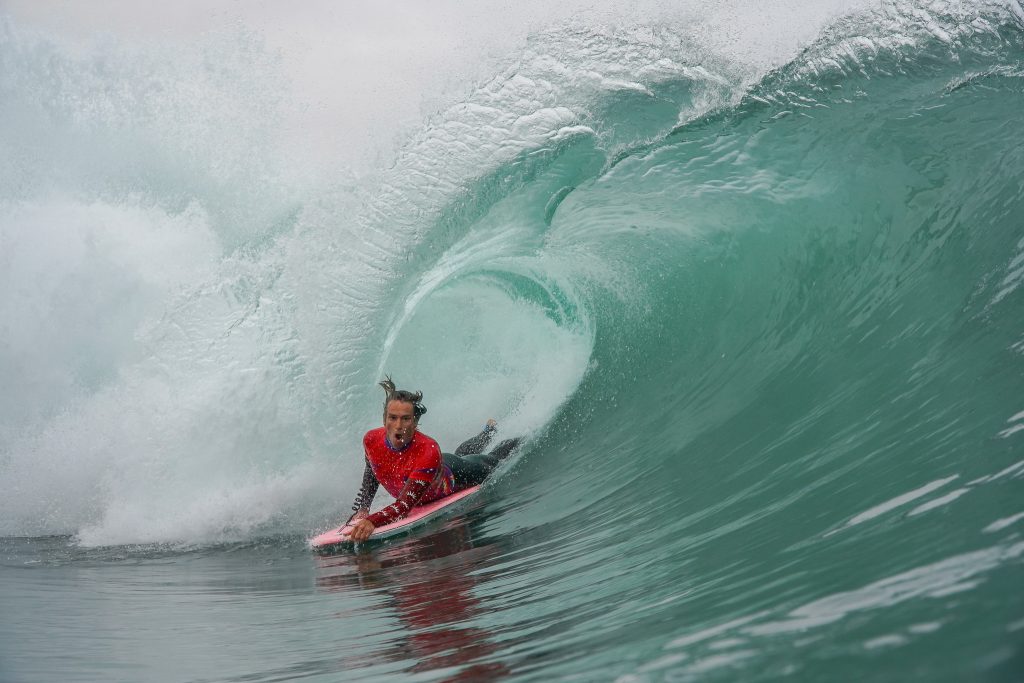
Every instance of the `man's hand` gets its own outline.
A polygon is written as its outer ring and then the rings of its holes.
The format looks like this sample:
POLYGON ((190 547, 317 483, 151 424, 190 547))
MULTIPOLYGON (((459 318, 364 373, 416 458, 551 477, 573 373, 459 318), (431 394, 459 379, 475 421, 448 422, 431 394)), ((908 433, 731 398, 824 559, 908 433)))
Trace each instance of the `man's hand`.
POLYGON ((352 524, 349 534, 349 538, 357 542, 366 540, 372 533, 376 529, 375 525, 366 518, 362 518, 352 524))

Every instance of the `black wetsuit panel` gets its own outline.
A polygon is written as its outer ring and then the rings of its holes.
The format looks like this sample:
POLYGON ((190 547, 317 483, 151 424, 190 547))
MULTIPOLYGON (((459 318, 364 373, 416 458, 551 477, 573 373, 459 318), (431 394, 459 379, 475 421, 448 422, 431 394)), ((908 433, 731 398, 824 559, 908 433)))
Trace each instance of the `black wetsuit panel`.
POLYGON ((486 479, 502 460, 508 457, 519 444, 521 439, 516 438, 503 441, 489 453, 480 453, 488 444, 495 430, 485 430, 485 431, 460 445, 456 450, 456 454, 442 453, 444 464, 450 468, 454 478, 456 491, 480 484, 486 479))

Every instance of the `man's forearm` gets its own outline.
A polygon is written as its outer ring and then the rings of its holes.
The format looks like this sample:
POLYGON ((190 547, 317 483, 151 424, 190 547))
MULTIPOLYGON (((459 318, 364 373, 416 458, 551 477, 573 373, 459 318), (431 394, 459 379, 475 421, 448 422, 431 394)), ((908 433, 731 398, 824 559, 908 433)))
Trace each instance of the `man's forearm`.
POLYGON ((379 483, 367 461, 365 466, 360 490, 355 499, 352 509, 356 514, 363 510, 368 512, 379 486, 379 483))
POLYGON ((414 506, 418 503, 429 486, 429 482, 415 480, 408 482, 394 502, 390 505, 369 516, 369 521, 373 523, 375 527, 384 525, 405 517, 414 506))

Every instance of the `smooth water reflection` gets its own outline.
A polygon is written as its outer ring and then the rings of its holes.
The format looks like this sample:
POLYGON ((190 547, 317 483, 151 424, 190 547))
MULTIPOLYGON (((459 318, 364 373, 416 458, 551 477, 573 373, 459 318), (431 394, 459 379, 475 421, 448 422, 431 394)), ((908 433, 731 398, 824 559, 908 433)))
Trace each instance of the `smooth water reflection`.
MULTIPOLYGON (((423 541, 416 540, 378 548, 366 547, 342 554, 316 557, 316 586, 322 592, 343 596, 356 591, 365 591, 374 596, 374 611, 385 610, 395 617, 385 638, 375 637, 371 651, 357 653, 347 661, 346 671, 386 661, 405 664, 402 671, 407 674, 454 669, 442 679, 453 681, 501 678, 511 672, 509 665, 494 656, 499 648, 495 634, 479 626, 476 619, 487 609, 477 591, 483 575, 480 571, 502 551, 495 544, 474 546, 470 526, 452 526, 423 541)), ((336 617, 342 619, 374 619, 380 617, 339 612, 336 617)))

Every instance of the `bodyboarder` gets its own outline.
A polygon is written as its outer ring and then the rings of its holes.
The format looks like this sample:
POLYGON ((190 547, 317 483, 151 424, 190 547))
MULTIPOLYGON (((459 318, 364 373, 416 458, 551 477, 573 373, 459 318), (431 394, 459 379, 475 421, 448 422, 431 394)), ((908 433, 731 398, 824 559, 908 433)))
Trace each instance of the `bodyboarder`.
POLYGON ((348 536, 354 541, 365 541, 376 527, 396 521, 408 515, 413 507, 434 501, 466 488, 480 484, 520 444, 520 439, 506 439, 488 453, 483 453, 496 431, 496 422, 490 419, 482 432, 461 444, 453 454, 444 454, 435 440, 418 430, 418 421, 426 412, 422 393, 397 389, 390 376, 378 384, 385 390, 383 426, 369 431, 363 437, 365 463, 361 487, 353 505, 354 514, 348 521, 352 528, 348 536), (395 502, 372 514, 368 512, 380 484, 395 498, 395 502))

